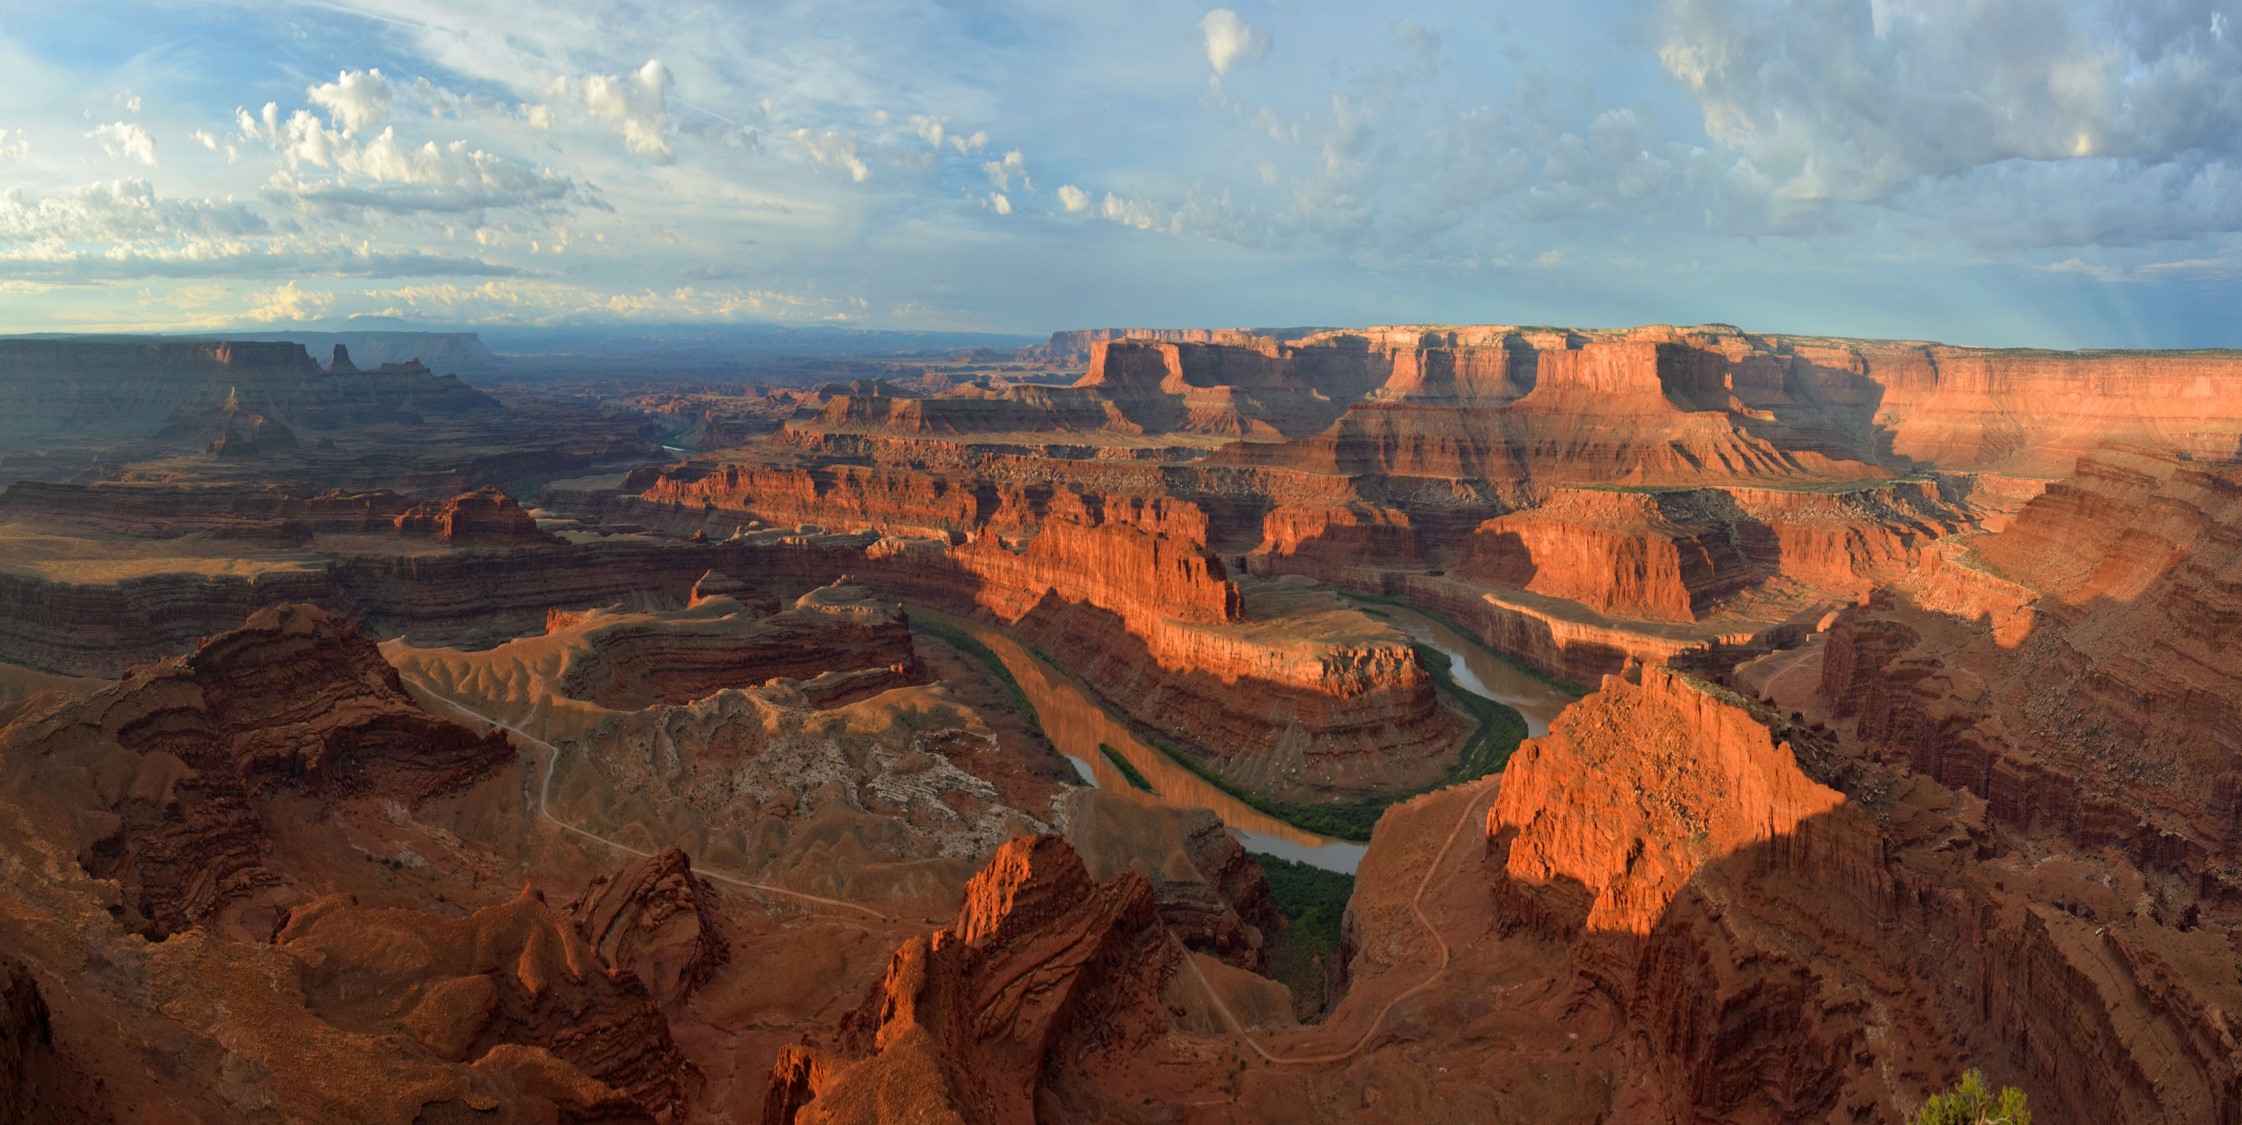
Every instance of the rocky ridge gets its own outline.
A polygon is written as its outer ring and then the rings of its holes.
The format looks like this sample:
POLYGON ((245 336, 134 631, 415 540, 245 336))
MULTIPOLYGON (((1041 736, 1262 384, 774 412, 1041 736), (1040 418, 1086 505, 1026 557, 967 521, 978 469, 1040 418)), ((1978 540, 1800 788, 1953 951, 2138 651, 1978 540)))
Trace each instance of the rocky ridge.
POLYGON ((669 848, 634 861, 612 876, 600 876, 566 909, 577 930, 610 966, 632 972, 661 1007, 677 1004, 706 982, 732 955, 711 885, 693 872, 689 857, 680 849, 669 848))
POLYGON ((2218 978, 2202 974, 2203 958, 2231 957, 2226 937, 2158 909, 2118 909, 2129 894, 2145 905, 2172 891, 2153 871, 2052 836, 2014 833, 1982 800, 1881 760, 1839 733, 1788 724, 1721 690, 1655 667, 1605 684, 1515 756, 1487 818, 1490 876, 1502 924, 1565 947, 1579 988, 1622 1011, 1635 1033, 1615 1111, 1651 1119, 1874 1118, 1911 1105, 1965 1064, 1982 1066, 2029 1089, 2035 1109, 2061 1119, 2214 1120, 2236 1112, 2234 1071, 2218 978))
POLYGON ((692 1074, 672 1042, 665 1020, 639 979, 607 966, 565 915, 527 886, 516 900, 455 919, 435 919, 418 910, 361 908, 344 896, 322 898, 295 908, 274 937, 275 945, 302 963, 305 1004, 322 1019, 348 1031, 407 1035, 439 1059, 481 1070, 548 1071, 539 1081, 559 1086, 577 1103, 575 1115, 612 1115, 625 1108, 665 1120, 679 1116, 691 1094, 692 1074))
POLYGON ((899 948, 881 985, 829 1037, 782 1054, 773 1071, 763 1119, 777 1123, 862 1120, 877 1116, 932 1121, 1021 1122, 1094 1111, 1103 1099, 1099 1080, 1128 1065, 1129 1056, 1153 1046, 1171 1026, 1159 994, 1183 955, 1159 926, 1153 886, 1134 871, 1096 885, 1063 839, 1017 838, 1002 847, 967 887, 964 906, 950 926, 899 948))
POLYGON ((731 597, 700 595, 688 609, 657 617, 595 612, 550 618, 547 633, 566 632, 574 646, 557 685, 562 693, 613 710, 636 710, 659 703, 685 704, 726 687, 752 687, 774 679, 804 680, 822 707, 924 680, 911 640, 909 619, 895 603, 878 600, 862 587, 837 583, 805 593, 784 611, 760 617, 731 597))
POLYGON ((404 692, 397 675, 363 633, 313 607, 297 605, 259 611, 240 628, 208 639, 191 654, 144 668, 84 700, 35 707, 0 732, 10 789, 39 791, 69 807, 82 862, 91 873, 120 882, 128 924, 158 937, 196 924, 278 882, 267 864, 263 804, 285 792, 322 799, 372 795, 413 805, 472 781, 512 756, 506 743, 427 716, 404 692))

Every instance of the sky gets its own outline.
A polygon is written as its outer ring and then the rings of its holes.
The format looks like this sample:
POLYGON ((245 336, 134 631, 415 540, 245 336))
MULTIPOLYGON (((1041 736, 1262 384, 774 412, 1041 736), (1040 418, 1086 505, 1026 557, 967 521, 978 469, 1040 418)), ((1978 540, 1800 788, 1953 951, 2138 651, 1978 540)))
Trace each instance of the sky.
POLYGON ((212 330, 385 318, 433 326, 754 323, 1040 333, 1091 326, 1729 323, 1759 331, 1908 338, 2007 346, 2242 347, 2242 0, 1624 0, 1413 2, 957 0, 295 0, 4 1, 0 19, 0 331, 212 330))

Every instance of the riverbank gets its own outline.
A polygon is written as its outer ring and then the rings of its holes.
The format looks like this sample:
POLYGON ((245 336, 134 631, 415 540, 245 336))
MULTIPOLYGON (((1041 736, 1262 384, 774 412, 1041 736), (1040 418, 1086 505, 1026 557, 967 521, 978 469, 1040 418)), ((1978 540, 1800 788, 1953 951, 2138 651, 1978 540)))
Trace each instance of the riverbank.
POLYGON ((978 662, 993 660, 991 674, 1019 692, 1022 705, 1035 715, 1044 736, 1092 785, 1147 804, 1210 808, 1250 849, 1333 871, 1352 872, 1364 850, 1360 843, 1301 828, 1247 802, 1149 743, 1142 731, 1108 709, 1067 672, 988 622, 954 616, 916 605, 908 605, 915 626, 978 662), (1126 762, 1149 789, 1140 788, 1112 758, 1126 762), (968 649, 945 638, 952 633, 972 642, 968 649))
POLYGON ((1373 610, 1409 633, 1445 701, 1476 720, 1475 731, 1460 745, 1457 758, 1438 783, 1349 802, 1315 803, 1272 801, 1230 781, 1195 756, 1114 712, 1059 665, 990 624, 910 606, 915 626, 990 667, 1026 713, 1037 716, 1046 737, 1096 786, 1129 791, 1139 800, 1210 808, 1255 848, 1330 870, 1350 871, 1383 812, 1398 802, 1499 771, 1521 740, 1547 732, 1549 720, 1577 697, 1567 688, 1523 671, 1436 618, 1404 604, 1388 602, 1373 610), (1264 837, 1278 842, 1268 848, 1253 841, 1264 837))

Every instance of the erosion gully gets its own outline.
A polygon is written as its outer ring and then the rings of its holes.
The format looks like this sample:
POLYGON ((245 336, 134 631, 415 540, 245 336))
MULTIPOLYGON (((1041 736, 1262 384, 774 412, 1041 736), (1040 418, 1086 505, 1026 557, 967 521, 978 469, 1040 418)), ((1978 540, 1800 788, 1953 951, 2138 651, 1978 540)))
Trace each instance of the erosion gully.
MULTIPOLYGON (((1091 784, 1144 803, 1211 809, 1249 849, 1351 874, 1360 862, 1366 846, 1308 833, 1253 809, 1180 766, 1130 732, 1128 725, 1096 700, 1084 686, 995 627, 981 621, 938 615, 945 623, 966 631, 999 657, 1032 704, 1048 738, 1091 784), (1121 754, 1153 786, 1150 793, 1133 787, 1100 750, 1101 743, 1121 754)), ((1573 697, 1539 680, 1429 617, 1401 607, 1380 606, 1377 612, 1416 641, 1447 654, 1453 661, 1453 677, 1460 688, 1517 708, 1525 718, 1530 737, 1546 733, 1549 722, 1573 697)))

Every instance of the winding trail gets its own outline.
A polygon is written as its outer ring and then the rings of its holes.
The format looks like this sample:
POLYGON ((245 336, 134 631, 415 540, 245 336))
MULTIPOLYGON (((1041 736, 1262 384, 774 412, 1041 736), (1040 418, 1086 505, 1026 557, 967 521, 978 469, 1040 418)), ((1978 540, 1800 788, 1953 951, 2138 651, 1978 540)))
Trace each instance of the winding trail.
POLYGON ((1428 865, 1409 905, 1416 922, 1433 940, 1439 951, 1438 964, 1419 982, 1386 1001, 1354 1043, 1344 1051, 1312 1056, 1275 1056, 1254 1039, 1220 995, 1212 987, 1187 949, 1183 959, 1230 1030, 1266 1062, 1279 1065, 1318 1065, 1344 1061, 1359 1055, 1381 1031, 1393 1008, 1431 987, 1445 972, 1452 958, 1452 949, 1422 908, 1424 895, 1439 872, 1466 824, 1472 821, 1474 812, 1499 788, 1499 781, 1485 786, 1486 792, 1469 798, 1438 853, 1428 865))
MULTIPOLYGON (((420 692, 424 697, 438 701, 455 712, 509 734, 545 751, 546 760, 538 793, 537 810, 540 818, 562 830, 639 858, 647 858, 654 854, 561 820, 549 809, 549 787, 560 753, 557 747, 517 727, 475 710, 446 696, 423 687, 420 692)), ((857 903, 819 896, 775 885, 737 878, 696 864, 692 870, 711 881, 755 892, 771 894, 851 911, 882 922, 895 923, 902 920, 857 903)))

